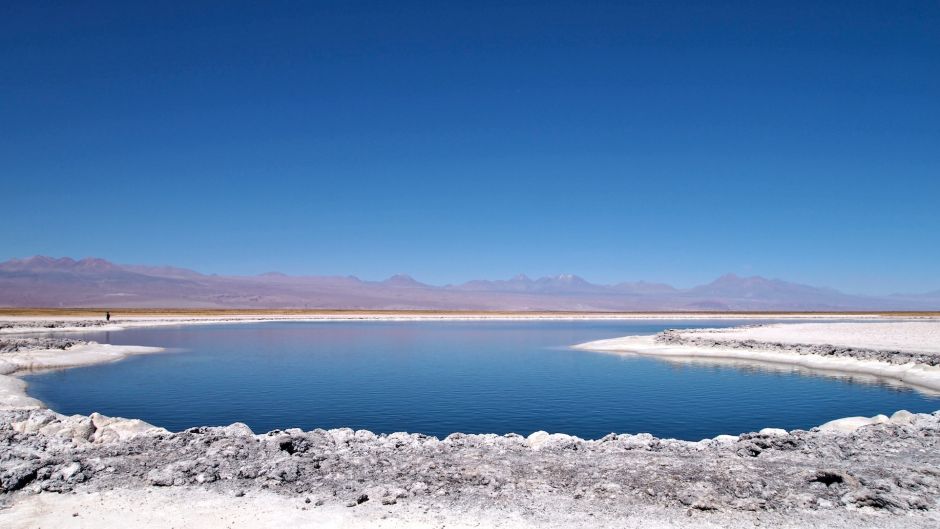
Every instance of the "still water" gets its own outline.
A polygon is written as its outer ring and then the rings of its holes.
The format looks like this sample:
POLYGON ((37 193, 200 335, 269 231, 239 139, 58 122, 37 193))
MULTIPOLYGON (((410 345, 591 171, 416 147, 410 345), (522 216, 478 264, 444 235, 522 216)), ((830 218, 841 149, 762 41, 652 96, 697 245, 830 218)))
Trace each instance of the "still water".
POLYGON ((453 432, 528 434, 539 429, 596 439, 610 432, 631 433, 649 432, 657 436, 693 440, 772 427, 805 429, 835 418, 897 411, 931 412, 940 408, 940 398, 905 388, 851 378, 801 374, 762 367, 685 363, 642 357, 570 350, 572 344, 626 335, 651 334, 667 328, 719 327, 741 324, 735 321, 640 321, 412 322, 281 322, 130 329, 118 332, 87 332, 79 337, 104 343, 158 346, 172 349, 167 353, 134 357, 119 362, 27 376, 28 392, 64 414, 100 412, 106 415, 138 418, 175 431, 202 425, 248 424, 256 433, 292 427, 304 429, 346 427, 383 432, 410 431, 443 437, 453 432))

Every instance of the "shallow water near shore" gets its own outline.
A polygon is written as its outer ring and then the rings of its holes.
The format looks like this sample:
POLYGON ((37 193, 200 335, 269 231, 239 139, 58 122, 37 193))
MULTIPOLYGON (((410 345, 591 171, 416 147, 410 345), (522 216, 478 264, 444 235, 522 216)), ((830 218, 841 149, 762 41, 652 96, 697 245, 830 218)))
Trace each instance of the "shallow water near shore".
POLYGON ((443 437, 451 433, 527 433, 544 430, 597 439, 608 433, 651 433, 659 437, 693 440, 772 427, 803 430, 839 417, 888 413, 901 409, 926 413, 940 409, 940 398, 895 385, 872 383, 856 377, 807 376, 780 369, 670 362, 654 358, 574 351, 569 345, 626 335, 651 334, 669 328, 726 327, 756 321, 619 321, 275 322, 130 329, 118 332, 69 333, 75 337, 105 343, 167 347, 174 352, 129 358, 120 362, 26 376, 29 394, 64 414, 100 412, 106 415, 138 418, 175 431, 195 426, 245 422, 256 432, 295 427, 305 429, 347 427, 383 433, 407 431, 443 437))

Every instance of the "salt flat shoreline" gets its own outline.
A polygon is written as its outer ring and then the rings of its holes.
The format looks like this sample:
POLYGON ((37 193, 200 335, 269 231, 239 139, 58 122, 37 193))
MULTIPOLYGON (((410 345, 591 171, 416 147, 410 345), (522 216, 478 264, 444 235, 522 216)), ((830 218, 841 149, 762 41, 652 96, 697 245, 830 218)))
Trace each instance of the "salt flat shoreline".
POLYGON ((83 343, 68 346, 68 340, 33 340, 25 339, 25 350, 0 354, 0 409, 31 409, 44 407, 44 404, 26 394, 26 383, 17 377, 18 374, 59 369, 64 369, 118 361, 132 355, 151 354, 166 351, 162 348, 154 347, 83 343), (37 346, 29 347, 32 341, 37 342, 37 346), (56 343, 65 341, 66 344, 56 343))
POLYGON ((644 313, 566 313, 544 312, 498 312, 370 311, 354 311, 271 314, 267 313, 227 313, 222 314, 176 313, 172 315, 154 314, 132 314, 106 321, 99 316, 90 318, 87 314, 71 315, 67 312, 52 317, 43 313, 20 314, 21 310, 7 315, 0 308, 0 335, 11 334, 86 331, 92 330, 115 331, 138 327, 283 322, 368 322, 372 321, 393 322, 473 321, 572 321, 699 320, 786 320, 791 321, 837 320, 934 319, 940 316, 929 313, 914 313, 901 315, 874 313, 756 313, 752 312, 732 313, 687 312, 673 313, 652 312, 644 313))
MULTIPOLYGON (((595 440, 538 432, 527 437, 455 434, 443 439, 405 433, 382 435, 353 430, 275 431, 257 436, 243 425, 172 432, 135 420, 113 419, 97 415, 64 417, 34 402, 5 400, 26 386, 10 374, 23 369, 61 367, 116 360, 126 355, 160 352, 82 344, 66 350, 24 350, 0 369, 16 388, 0 389, 0 502, 13 506, 0 512, 0 526, 19 527, 106 526, 124 521, 120 505, 137 505, 140 527, 159 527, 168 523, 161 510, 196 496, 217 508, 191 511, 190 525, 274 526, 288 520, 303 526, 452 526, 557 527, 577 525, 633 527, 739 527, 742 523, 797 527, 821 524, 837 527, 927 527, 937 525, 940 490, 940 412, 842 419, 808 431, 772 430, 691 442, 620 433, 595 440), (247 509, 264 514, 251 522, 235 515, 247 509), (98 517, 71 517, 74 508, 98 517), (54 492, 75 492, 68 499, 54 492)), ((759 354, 740 345, 753 343, 746 334, 765 327, 744 327, 724 336, 684 334, 668 344, 655 337, 628 337, 578 346, 583 349, 636 353, 638 346, 702 351, 759 354)), ((56 320, 59 327, 47 328, 43 318, 17 318, 14 328, 27 328, 26 337, 45 331, 100 330, 147 326, 284 321, 323 321, 335 318, 139 318, 91 328, 71 324, 80 320, 56 320)), ((788 349, 763 342, 761 352, 780 355, 779 361, 794 363, 816 353, 788 349)), ((851 358, 859 343, 828 359, 849 364, 875 361, 851 358)), ((873 316, 867 325, 895 325, 893 319, 873 316)), ((385 318, 369 315, 384 321, 424 321, 430 318, 385 318)), ((459 316, 459 320, 516 318, 459 316)), ((846 324, 800 323, 780 325, 842 325, 846 324)), ((630 315, 628 319, 647 319, 647 315, 630 315)), ((762 313, 754 319, 777 319, 762 313)))
POLYGON ((696 329, 676 330, 649 336, 632 336, 594 341, 573 346, 577 349, 594 351, 644 355, 666 358, 698 358, 718 360, 751 361, 795 366, 822 371, 869 375, 897 381, 918 388, 940 391, 940 321, 925 320, 916 322, 888 321, 876 323, 792 323, 724 329, 696 329))

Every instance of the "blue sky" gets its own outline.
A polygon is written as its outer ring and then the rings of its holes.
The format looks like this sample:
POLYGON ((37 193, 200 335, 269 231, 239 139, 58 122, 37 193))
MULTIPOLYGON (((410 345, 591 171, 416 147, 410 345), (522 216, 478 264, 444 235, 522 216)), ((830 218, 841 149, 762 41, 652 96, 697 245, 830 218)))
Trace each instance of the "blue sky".
POLYGON ((0 9, 0 174, 3 190, 0 259, 37 254, 104 257, 118 262, 180 265, 206 272, 348 274, 374 279, 403 271, 431 283, 569 272, 599 283, 642 279, 689 287, 728 272, 763 275, 869 294, 940 289, 940 2, 520 2, 351 2, 198 3, 135 6, 125 2, 6 2, 0 9))

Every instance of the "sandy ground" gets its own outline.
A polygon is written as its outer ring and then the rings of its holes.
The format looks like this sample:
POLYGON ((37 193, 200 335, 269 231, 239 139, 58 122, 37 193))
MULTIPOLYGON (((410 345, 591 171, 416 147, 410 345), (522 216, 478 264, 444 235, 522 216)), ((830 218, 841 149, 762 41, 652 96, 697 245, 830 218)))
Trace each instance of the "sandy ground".
POLYGON ((23 498, 14 508, 0 511, 0 525, 9 529, 62 528, 92 529, 161 528, 244 529, 267 528, 369 529, 374 528, 432 529, 509 528, 530 529, 577 527, 632 529, 696 529, 754 527, 795 528, 819 526, 850 529, 867 526, 889 529, 915 527, 922 521, 940 523, 940 518, 917 518, 856 511, 843 513, 837 517, 824 513, 793 517, 783 513, 721 513, 648 508, 638 508, 615 521, 600 519, 590 513, 573 513, 550 520, 481 509, 459 516, 424 508, 418 509, 398 506, 344 507, 317 506, 302 499, 262 492, 236 497, 195 488, 170 489, 119 490, 72 494, 44 494, 23 498))
MULTIPOLYGON (((256 436, 242 425, 171 433, 136 420, 58 415, 25 396, 22 381, 8 374, 24 369, 64 367, 117 360, 127 355, 159 352, 152 348, 116 348, 94 344, 59 344, 34 333, 49 332, 48 321, 29 316, 6 328, 32 327, 36 343, 20 342, 1 355, 0 387, 0 506, 1 527, 144 527, 677 527, 940 527, 940 413, 839 419, 808 432, 770 429, 695 443, 624 434, 594 441, 540 432, 526 438, 516 436, 456 435, 443 440, 407 434, 381 436, 348 430, 272 432, 256 436)), ((865 323, 798 323, 720 330, 694 330, 592 342, 578 347, 621 354, 654 354, 670 358, 693 357, 710 361, 755 361, 859 373, 940 388, 940 367, 922 363, 936 356, 940 320, 898 321, 877 318, 865 323)), ((150 316, 112 323, 113 327, 269 320, 280 318, 171 318, 150 316)), ((83 320, 55 320, 54 330, 88 330, 83 320)))

